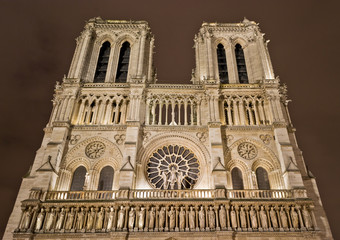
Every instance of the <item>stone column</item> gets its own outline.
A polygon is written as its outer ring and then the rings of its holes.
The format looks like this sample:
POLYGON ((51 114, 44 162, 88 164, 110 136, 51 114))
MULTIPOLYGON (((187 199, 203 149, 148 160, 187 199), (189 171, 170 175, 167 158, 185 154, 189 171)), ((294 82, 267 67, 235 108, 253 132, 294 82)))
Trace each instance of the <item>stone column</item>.
POLYGON ((317 223, 314 212, 314 206, 310 205, 309 207, 310 211, 310 213, 312 220, 313 226, 315 231, 319 231, 320 230, 317 225, 317 223))
POLYGON ((301 213, 301 207, 299 206, 294 207, 297 209, 299 218, 300 225, 301 231, 306 231, 306 228, 305 228, 301 213))

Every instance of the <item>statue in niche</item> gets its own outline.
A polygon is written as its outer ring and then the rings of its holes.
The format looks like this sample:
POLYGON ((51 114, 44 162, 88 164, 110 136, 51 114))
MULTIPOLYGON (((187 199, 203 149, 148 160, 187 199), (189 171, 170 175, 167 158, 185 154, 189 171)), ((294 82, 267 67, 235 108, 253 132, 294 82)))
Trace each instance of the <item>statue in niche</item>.
POLYGON ((108 212, 107 224, 106 228, 107 230, 111 230, 113 226, 114 216, 114 211, 113 207, 111 207, 109 213, 108 212))
POLYGON ((73 206, 68 214, 65 226, 65 229, 68 230, 72 229, 73 225, 73 222, 75 215, 74 209, 73 206))
POLYGON ((280 209, 280 216, 282 227, 286 229, 287 227, 288 229, 288 222, 287 215, 282 206, 280 209))
POLYGON ((260 215, 261 222, 262 228, 267 229, 268 227, 267 216, 263 206, 261 206, 260 215))
POLYGON ((77 216, 76 229, 80 230, 83 229, 85 216, 84 210, 83 206, 77 214, 77 216))
POLYGON ((149 224, 148 228, 150 229, 153 229, 154 228, 155 218, 155 211, 154 207, 151 207, 151 210, 149 212, 149 224))
POLYGON ((312 227, 312 222, 310 214, 306 207, 307 206, 303 206, 302 210, 302 214, 305 225, 305 226, 307 229, 311 229, 312 227))
POLYGON ((219 219, 221 228, 224 229, 226 228, 226 210, 224 206, 225 205, 221 205, 219 212, 219 219))
POLYGON ((169 180, 170 184, 170 188, 173 189, 174 189, 175 183, 177 182, 176 171, 175 167, 173 166, 172 165, 170 172, 170 178, 169 180))
POLYGON ((145 218, 145 208, 143 207, 141 207, 141 210, 140 210, 138 215, 139 219, 139 221, 138 226, 140 230, 143 230, 144 226, 145 218))
POLYGON ((241 228, 246 228, 247 226, 246 216, 246 212, 244 211, 244 207, 241 207, 240 210, 240 214, 239 212, 240 216, 241 228))
POLYGON ((190 206, 189 217, 189 225, 191 230, 195 229, 195 209, 194 211, 193 206, 190 206))
POLYGON ((20 229, 25 230, 27 230, 29 228, 30 224, 33 211, 32 212, 32 207, 30 207, 24 212, 22 220, 20 227, 20 229))
POLYGON ((52 208, 50 213, 49 213, 48 217, 46 221, 45 229, 48 231, 52 229, 52 226, 54 222, 56 215, 55 210, 56 209, 52 208))
POLYGON ((93 207, 91 207, 91 208, 87 215, 87 225, 86 229, 88 230, 92 230, 93 229, 93 225, 96 213, 95 212, 93 207))
POLYGON ((39 213, 37 218, 36 223, 35 231, 39 231, 41 229, 44 219, 45 215, 45 211, 44 208, 41 208, 40 213, 39 213))
POLYGON ((269 213, 273 228, 276 229, 274 228, 278 228, 278 223, 276 213, 274 207, 271 207, 271 209, 269 213))
POLYGON ((86 172, 85 177, 85 179, 83 189, 84 191, 88 189, 90 182, 90 176, 88 172, 86 172))
POLYGON ((205 215, 204 208, 205 207, 201 206, 199 212, 199 224, 201 229, 205 228, 205 215))
POLYGON ((62 208, 59 214, 58 220, 57 220, 55 229, 58 230, 60 230, 62 228, 65 217, 65 210, 66 209, 62 208))
POLYGON ((159 228, 162 229, 164 228, 165 216, 166 215, 165 211, 165 207, 162 207, 159 213, 159 228))
POLYGON ((169 213, 168 211, 169 221, 169 229, 172 230, 175 228, 175 223, 176 213, 173 206, 171 206, 169 213))
POLYGON ((123 228, 125 215, 125 211, 123 206, 121 206, 119 211, 118 212, 118 216, 117 229, 121 230, 123 228))
POLYGON ((129 212, 128 228, 131 229, 135 228, 134 227, 134 225, 136 213, 135 209, 132 207, 131 208, 129 212))
POLYGON ((163 171, 162 170, 161 176, 163 180, 163 189, 166 190, 168 189, 168 183, 166 173, 163 171))
POLYGON ((97 230, 103 229, 104 212, 104 208, 102 206, 100 210, 97 214, 96 227, 97 230))
POLYGON ((236 216, 236 213, 234 209, 234 206, 231 207, 230 215, 232 228, 235 229, 238 227, 236 216))
POLYGON ((299 222, 298 215, 294 208, 294 206, 291 207, 291 213, 290 211, 292 222, 293 228, 297 229, 299 226, 299 222))
POLYGON ((183 205, 180 209, 179 218, 179 226, 181 230, 184 230, 185 226, 186 213, 184 208, 183 205))
POLYGON ((177 178, 177 185, 179 190, 182 189, 182 181, 184 177, 182 172, 179 172, 177 178))
POLYGON ((212 206, 210 206, 210 208, 208 212, 209 226, 210 229, 214 229, 215 227, 215 223, 216 219, 215 218, 215 214, 214 210, 212 206))
POLYGON ((251 208, 249 212, 250 216, 251 223, 252 227, 252 229, 257 229, 258 227, 257 218, 256 213, 253 206, 251 206, 251 208))

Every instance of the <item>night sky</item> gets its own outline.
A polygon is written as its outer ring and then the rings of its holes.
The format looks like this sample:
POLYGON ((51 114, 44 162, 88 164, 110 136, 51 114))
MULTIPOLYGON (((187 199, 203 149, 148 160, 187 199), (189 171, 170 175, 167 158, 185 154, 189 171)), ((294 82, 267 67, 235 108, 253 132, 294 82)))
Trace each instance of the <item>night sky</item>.
POLYGON ((104 19, 129 20, 145 20, 149 22, 152 31, 155 35, 155 46, 154 64, 157 68, 159 83, 190 83, 191 71, 194 67, 194 58, 193 39, 203 21, 233 23, 240 22, 246 17, 259 23, 262 31, 270 41, 269 49, 275 73, 288 87, 289 98, 293 100, 289 108, 294 126, 297 128, 297 139, 309 169, 316 176, 322 200, 332 228, 334 239, 340 239, 340 229, 335 225, 339 216, 340 190, 339 138, 340 108, 340 74, 339 55, 340 25, 337 1, 260 1, 230 1, 226 0, 194 1, 84 1, 26 1, 1 1, 0 0, 0 77, 1 81, 0 108, 0 143, 1 157, 0 192, 0 238, 3 233, 20 185, 22 176, 27 172, 34 159, 36 150, 40 147, 43 135, 43 129, 48 121, 52 107, 51 103, 55 82, 60 80, 68 71, 75 47, 75 39, 82 31, 85 21, 93 17, 100 16, 104 19))

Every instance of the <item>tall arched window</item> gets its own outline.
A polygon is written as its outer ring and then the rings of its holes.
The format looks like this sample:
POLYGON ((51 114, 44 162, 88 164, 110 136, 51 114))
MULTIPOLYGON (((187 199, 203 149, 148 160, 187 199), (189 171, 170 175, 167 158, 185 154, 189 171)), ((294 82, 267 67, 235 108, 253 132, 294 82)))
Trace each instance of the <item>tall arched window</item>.
POLYGON ((85 167, 81 166, 80 166, 74 171, 73 176, 70 191, 82 191, 84 186, 85 181, 85 177, 86 173, 87 172, 85 167))
POLYGON ((115 82, 121 83, 125 83, 127 80, 129 63, 130 53, 130 46, 129 42, 124 42, 120 50, 120 54, 118 64, 116 77, 116 81, 115 82))
POLYGON ((110 166, 106 166, 101 170, 99 180, 98 186, 98 190, 112 190, 112 188, 114 172, 113 168, 110 166))
POLYGON ((219 73, 220 83, 225 84, 229 83, 227 66, 226 57, 226 55, 224 47, 222 44, 218 44, 217 49, 217 55, 218 67, 219 73))
POLYGON ((270 185, 267 171, 263 168, 262 167, 258 167, 256 170, 256 176, 258 185, 258 189, 265 190, 270 190, 270 185))
POLYGON ((96 70, 94 78, 94 83, 100 83, 105 82, 105 79, 108 65, 110 53, 111 46, 110 48, 110 44, 107 40, 107 42, 103 43, 102 47, 101 47, 98 59, 96 70))
POLYGON ((244 188, 243 182, 243 178, 241 170, 238 168, 236 167, 232 169, 231 173, 232 177, 232 181, 233 189, 236 190, 243 190, 244 188))
POLYGON ((236 62, 237 66, 239 81, 239 83, 244 84, 249 83, 248 78, 246 64, 243 50, 241 45, 240 44, 236 44, 235 49, 236 62))

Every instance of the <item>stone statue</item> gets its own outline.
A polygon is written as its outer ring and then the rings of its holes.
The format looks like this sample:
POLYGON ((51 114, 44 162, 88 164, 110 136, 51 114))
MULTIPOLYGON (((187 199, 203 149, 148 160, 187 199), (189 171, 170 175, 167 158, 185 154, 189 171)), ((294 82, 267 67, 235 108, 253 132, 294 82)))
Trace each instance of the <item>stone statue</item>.
POLYGON ((163 180, 163 189, 166 190, 168 188, 168 184, 167 177, 164 171, 162 171, 161 176, 163 180))
POLYGON ((184 230, 185 229, 185 225, 186 213, 184 207, 182 206, 180 210, 179 217, 179 226, 181 230, 184 230))
POLYGON ((278 228, 278 223, 276 213, 273 207, 271 207, 271 209, 269 213, 273 228, 278 228))
POLYGON ((223 204, 220 208, 219 213, 219 219, 221 228, 224 229, 226 228, 226 210, 223 204))
POLYGON ((293 228, 297 229, 299 226, 299 222, 298 215, 294 208, 295 207, 291 207, 291 213, 290 211, 292 222, 293 228))
POLYGON ((89 186, 90 180, 90 176, 88 172, 86 172, 85 176, 84 187, 83 185, 83 190, 87 190, 89 186))
POLYGON ((24 212, 23 217, 20 228, 24 230, 27 230, 29 228, 31 220, 32 214, 32 207, 30 207, 24 212))
POLYGON ((65 229, 68 230, 72 229, 73 225, 74 218, 75 216, 74 209, 73 206, 68 214, 65 226, 65 229))
POLYGON ((35 231, 39 231, 41 228, 44 220, 45 214, 44 208, 41 208, 40 214, 39 212, 36 222, 36 224, 35 231))
POLYGON ((240 216, 241 228, 246 228, 247 226, 246 216, 246 212, 244 211, 244 207, 241 207, 240 210, 240 214, 239 212, 240 216))
POLYGON ((307 229, 311 229, 312 227, 312 222, 310 214, 306 207, 307 206, 303 206, 302 210, 302 214, 305 225, 305 226, 307 229))
POLYGON ((175 228, 175 223, 176 223, 175 221, 176 217, 176 213, 173 206, 171 206, 169 213, 168 211, 169 219, 169 229, 171 230, 175 228))
POLYGON ((139 219, 138 226, 140 230, 143 230, 144 226, 145 218, 145 208, 143 207, 141 207, 141 211, 140 209, 138 216, 139 216, 139 219))
POLYGON ((195 212, 192 205, 191 207, 190 205, 189 218, 189 225, 191 230, 195 229, 195 212))
POLYGON ((165 216, 165 207, 162 207, 159 213, 159 228, 162 229, 164 228, 165 216))
POLYGON ((281 207, 280 211, 279 215, 280 214, 281 223, 283 228, 288 228, 288 222, 287 215, 283 208, 284 207, 281 207))
POLYGON ((81 208, 77 215, 76 229, 80 229, 79 230, 83 229, 85 216, 84 209, 85 208, 81 208))
POLYGON ((123 206, 121 206, 119 211, 118 212, 118 216, 117 229, 119 229, 119 230, 123 228, 125 215, 125 211, 123 206))
POLYGON ((261 222, 262 228, 266 229, 267 228, 268 228, 267 216, 263 206, 261 206, 260 215, 261 222))
POLYGON ((175 167, 173 165, 171 168, 170 174, 170 178, 169 180, 170 184, 170 188, 173 189, 174 189, 175 183, 177 182, 176 171, 175 167))
POLYGON ((257 218, 256 213, 253 206, 251 206, 251 209, 249 213, 250 214, 250 218, 252 227, 252 229, 257 229, 258 227, 257 218))
POLYGON ((52 208, 50 213, 49 213, 48 217, 46 221, 45 229, 48 231, 52 229, 52 226, 54 222, 56 215, 55 210, 56 209, 52 208))
POLYGON ((114 210, 111 206, 108 216, 106 229, 108 230, 111 230, 113 226, 114 216, 114 210))
POLYGON ((232 228, 235 229, 238 227, 236 216, 236 213, 233 206, 231 208, 230 215, 232 228))
POLYGON ((131 229, 135 228, 134 227, 134 225, 136 213, 135 209, 132 207, 131 208, 129 212, 128 228, 131 229))
POLYGON ((87 215, 87 225, 86 229, 88 230, 92 230, 93 228, 94 221, 96 213, 95 212, 93 207, 91 207, 91 208, 87 215))
POLYGON ((149 224, 148 228, 151 229, 155 228, 154 227, 155 221, 155 211, 154 207, 151 207, 151 210, 149 212, 149 224))
POLYGON ((205 214, 203 206, 201 206, 199 212, 199 224, 201 229, 205 228, 205 214))
POLYGON ((65 210, 66 209, 62 208, 59 214, 58 220, 57 220, 55 229, 58 230, 60 230, 62 228, 65 217, 65 210))
POLYGON ((177 185, 179 190, 182 189, 182 183, 183 177, 184 177, 182 172, 179 172, 177 178, 177 185))
POLYGON ((209 226, 210 229, 214 229, 215 227, 215 223, 216 221, 215 216, 216 218, 214 210, 212 206, 210 206, 210 208, 208 212, 209 226))
POLYGON ((104 214, 104 210, 102 206, 100 210, 97 214, 96 225, 96 229, 98 230, 103 229, 104 214))

